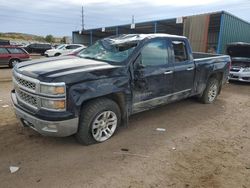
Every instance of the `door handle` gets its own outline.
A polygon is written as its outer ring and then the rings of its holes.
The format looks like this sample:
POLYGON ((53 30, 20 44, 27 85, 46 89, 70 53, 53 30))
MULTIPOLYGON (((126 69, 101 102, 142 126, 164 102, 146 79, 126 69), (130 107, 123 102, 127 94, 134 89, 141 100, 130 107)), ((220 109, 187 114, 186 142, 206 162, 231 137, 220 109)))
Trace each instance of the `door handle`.
POLYGON ((194 70, 194 67, 189 67, 185 70, 189 71, 194 70))
POLYGON ((166 74, 164 75, 171 74, 173 73, 173 71, 169 70, 163 73, 166 74))

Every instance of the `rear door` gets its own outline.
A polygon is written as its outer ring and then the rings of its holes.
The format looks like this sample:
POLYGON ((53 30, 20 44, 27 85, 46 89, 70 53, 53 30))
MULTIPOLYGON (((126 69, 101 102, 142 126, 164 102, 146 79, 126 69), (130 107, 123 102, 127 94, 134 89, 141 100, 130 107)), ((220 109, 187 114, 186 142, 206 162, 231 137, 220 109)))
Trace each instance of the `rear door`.
POLYGON ((0 65, 8 65, 9 61, 9 60, 11 57, 11 55, 6 48, 2 47, 0 47, 0 65))
POLYGON ((172 93, 173 87, 173 64, 169 61, 169 57, 170 45, 165 38, 155 39, 151 40, 145 44, 141 51, 141 52, 134 65, 134 72, 133 105, 133 112, 142 111, 158 105, 165 102, 165 97, 172 93))
POLYGON ((172 59, 174 66, 174 77, 173 81, 174 83, 173 88, 173 92, 176 93, 180 93, 184 92, 186 93, 190 93, 193 87, 194 79, 194 75, 195 67, 194 62, 191 56, 188 55, 192 52, 187 51, 189 50, 186 40, 178 39, 173 39, 171 40, 172 50, 172 59))

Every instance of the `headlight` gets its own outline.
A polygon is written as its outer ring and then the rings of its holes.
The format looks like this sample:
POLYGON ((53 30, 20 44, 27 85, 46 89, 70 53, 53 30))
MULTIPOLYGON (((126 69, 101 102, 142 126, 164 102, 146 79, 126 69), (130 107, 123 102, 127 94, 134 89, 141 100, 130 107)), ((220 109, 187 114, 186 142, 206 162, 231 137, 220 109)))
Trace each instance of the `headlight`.
POLYGON ((65 110, 66 104, 65 100, 55 100, 45 99, 41 99, 41 107, 46 109, 57 110, 65 110))
POLYGON ((55 85, 51 84, 52 85, 45 84, 41 84, 40 87, 40 91, 42 94, 53 95, 64 95, 66 91, 65 90, 65 84, 63 83, 58 84, 60 85, 53 84, 55 85))
POLYGON ((250 72, 250 67, 246 67, 248 68, 244 68, 243 72, 250 72))

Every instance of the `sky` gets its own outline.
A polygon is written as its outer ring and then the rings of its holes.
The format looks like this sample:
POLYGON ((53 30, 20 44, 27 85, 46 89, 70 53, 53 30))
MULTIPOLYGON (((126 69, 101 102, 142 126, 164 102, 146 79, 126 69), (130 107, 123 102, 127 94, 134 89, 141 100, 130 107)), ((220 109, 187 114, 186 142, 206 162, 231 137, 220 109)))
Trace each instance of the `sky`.
POLYGON ((73 31, 81 30, 81 13, 82 5, 84 8, 84 28, 86 29, 117 25, 128 24, 132 22, 132 15, 134 15, 135 23, 138 22, 162 19, 172 18, 196 14, 212 12, 224 10, 229 12, 249 22, 250 22, 250 0, 229 0, 225 1, 217 0, 117 0, 40 0, 0 0, 0 32, 19 32, 40 35, 44 35, 51 34, 55 36, 71 36, 73 31))

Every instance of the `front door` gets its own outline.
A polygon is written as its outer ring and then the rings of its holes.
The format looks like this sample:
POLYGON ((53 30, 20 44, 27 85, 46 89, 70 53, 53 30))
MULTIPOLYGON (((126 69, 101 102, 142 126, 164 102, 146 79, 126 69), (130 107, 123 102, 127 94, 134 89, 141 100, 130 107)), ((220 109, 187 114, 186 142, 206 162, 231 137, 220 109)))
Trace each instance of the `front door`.
POLYGON ((143 111, 158 105, 164 102, 165 97, 172 93, 173 89, 173 64, 170 63, 169 58, 169 43, 164 39, 158 38, 160 39, 153 39, 147 42, 142 49, 140 54, 137 59, 134 65, 134 81, 133 86, 134 84, 133 93, 133 113, 143 111))

